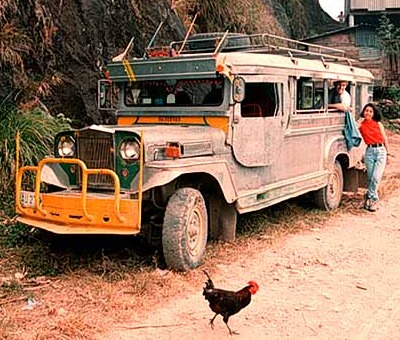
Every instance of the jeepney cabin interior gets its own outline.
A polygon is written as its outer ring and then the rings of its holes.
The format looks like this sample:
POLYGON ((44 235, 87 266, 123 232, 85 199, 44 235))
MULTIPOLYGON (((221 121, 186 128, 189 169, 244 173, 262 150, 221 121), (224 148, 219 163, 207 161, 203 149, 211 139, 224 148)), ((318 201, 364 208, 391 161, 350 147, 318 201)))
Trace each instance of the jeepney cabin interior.
POLYGON ((204 106, 220 106, 223 100, 224 82, 222 77, 210 79, 174 79, 147 81, 138 81, 125 84, 125 98, 124 103, 126 107, 141 106, 204 106))
POLYGON ((269 83, 266 82, 262 83, 246 83, 245 88, 245 97, 241 105, 241 113, 242 117, 274 117, 279 110, 279 84, 275 83, 269 83))
MULTIPOLYGON (((328 101, 330 91, 333 91, 334 89, 333 81, 326 80, 322 79, 314 79, 307 77, 301 77, 297 82, 297 89, 296 112, 298 114, 304 114, 323 113, 326 107, 325 102, 328 101)), ((361 105, 361 97, 360 99, 361 91, 361 87, 358 85, 356 93, 356 108, 361 105)), ((346 91, 353 95, 351 88, 351 83, 349 82, 346 88, 346 91)))

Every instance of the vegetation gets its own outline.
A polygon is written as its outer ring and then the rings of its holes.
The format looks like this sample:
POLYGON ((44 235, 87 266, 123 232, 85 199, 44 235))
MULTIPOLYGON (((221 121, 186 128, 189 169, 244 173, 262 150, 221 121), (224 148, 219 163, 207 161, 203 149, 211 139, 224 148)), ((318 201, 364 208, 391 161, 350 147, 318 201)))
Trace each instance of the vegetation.
POLYGON ((0 194, 3 198, 3 201, 8 207, 13 198, 15 179, 16 139, 17 132, 20 132, 20 142, 21 146, 20 159, 20 163, 24 165, 36 165, 43 157, 52 153, 53 137, 58 132, 70 128, 69 121, 62 116, 54 118, 45 111, 37 107, 32 109, 22 110, 5 101, 0 104, 0 120, 2 124, 2 128, 0 131, 0 153, 2 156, 0 160, 0 194))
MULTIPOLYGON (((386 58, 386 62, 389 63, 388 68, 391 70, 397 70, 398 73, 400 69, 399 61, 400 49, 400 28, 393 23, 391 21, 387 15, 382 15, 379 22, 379 26, 377 31, 382 51, 386 58)), ((379 105, 383 115, 389 119, 395 119, 400 117, 400 86, 394 86, 392 87, 386 87, 378 90, 380 97, 385 99, 379 105)))

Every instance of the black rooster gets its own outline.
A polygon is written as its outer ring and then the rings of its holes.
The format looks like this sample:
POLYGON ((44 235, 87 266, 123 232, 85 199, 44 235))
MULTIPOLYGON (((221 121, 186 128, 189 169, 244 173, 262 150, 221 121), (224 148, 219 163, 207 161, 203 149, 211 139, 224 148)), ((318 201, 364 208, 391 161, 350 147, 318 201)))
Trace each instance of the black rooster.
POLYGON ((215 313, 214 317, 210 321, 211 329, 215 328, 213 323, 218 313, 222 316, 230 335, 237 334, 237 332, 231 330, 228 324, 229 317, 237 313, 251 302, 251 295, 255 294, 258 291, 259 287, 257 283, 253 281, 249 281, 247 286, 240 290, 235 292, 216 288, 215 287, 208 273, 204 269, 203 271, 208 279, 205 283, 205 287, 203 289, 203 294, 206 300, 209 301, 209 308, 215 313))

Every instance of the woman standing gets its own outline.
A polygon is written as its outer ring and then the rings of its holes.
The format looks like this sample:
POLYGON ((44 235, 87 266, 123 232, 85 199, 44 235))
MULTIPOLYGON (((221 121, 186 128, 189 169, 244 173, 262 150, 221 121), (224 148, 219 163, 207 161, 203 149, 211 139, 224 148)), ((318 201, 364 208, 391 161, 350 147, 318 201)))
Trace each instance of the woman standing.
POLYGON ((382 123, 381 122, 381 116, 376 107, 372 103, 368 103, 363 109, 360 116, 361 118, 358 123, 360 132, 367 146, 365 154, 365 163, 367 171, 368 181, 368 187, 364 199, 364 208, 370 211, 376 211, 377 209, 379 199, 378 194, 378 189, 385 167, 388 162, 389 148, 387 137, 382 123))

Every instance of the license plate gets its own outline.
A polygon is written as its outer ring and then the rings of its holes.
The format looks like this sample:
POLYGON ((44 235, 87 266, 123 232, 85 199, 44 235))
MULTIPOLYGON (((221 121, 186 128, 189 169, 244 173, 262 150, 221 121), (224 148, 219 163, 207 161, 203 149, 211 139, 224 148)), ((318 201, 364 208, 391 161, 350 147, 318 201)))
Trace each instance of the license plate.
POLYGON ((22 206, 25 207, 34 207, 35 205, 35 193, 33 192, 25 191, 21 191, 20 200, 22 206))

